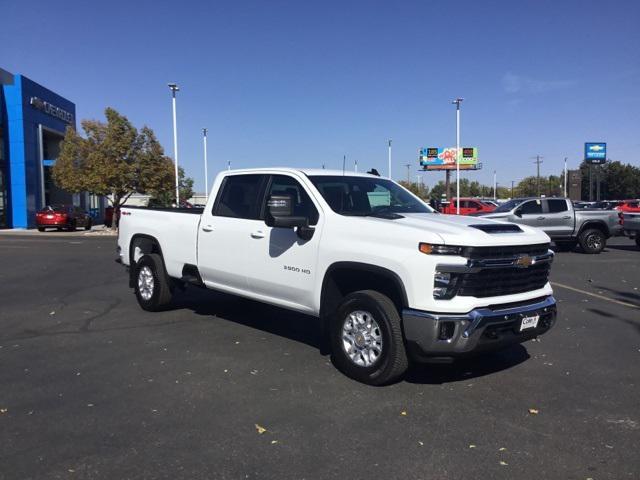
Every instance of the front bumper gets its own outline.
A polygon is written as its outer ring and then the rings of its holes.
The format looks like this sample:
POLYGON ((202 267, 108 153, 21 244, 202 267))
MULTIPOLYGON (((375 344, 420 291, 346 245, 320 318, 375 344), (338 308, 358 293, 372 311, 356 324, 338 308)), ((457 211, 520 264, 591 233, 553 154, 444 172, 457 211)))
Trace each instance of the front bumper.
POLYGON ((556 318, 556 301, 552 295, 527 302, 499 305, 475 309, 465 314, 440 314, 410 309, 406 309, 402 312, 404 331, 408 353, 415 361, 426 360, 442 357, 456 357, 500 349, 512 344, 520 343, 547 332, 554 325, 556 318), (539 314, 538 326, 520 332, 521 319, 539 314))

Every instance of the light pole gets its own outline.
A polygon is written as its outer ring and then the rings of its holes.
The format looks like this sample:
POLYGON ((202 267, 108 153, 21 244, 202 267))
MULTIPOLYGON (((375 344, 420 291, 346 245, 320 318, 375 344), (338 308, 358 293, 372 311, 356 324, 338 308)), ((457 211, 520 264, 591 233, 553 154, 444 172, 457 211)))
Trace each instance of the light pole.
POLYGON ((175 173, 175 187, 176 205, 178 208, 180 204, 179 193, 179 181, 178 158, 178 148, 177 133, 176 110, 176 92, 180 90, 176 83, 169 83, 168 86, 172 93, 173 126, 174 153, 175 173))
POLYGON ((391 151, 392 143, 392 139, 389 139, 388 142, 388 178, 390 179, 392 178, 391 163, 392 159, 391 161, 392 156, 391 151))
POLYGON ((544 162, 540 159, 545 158, 539 155, 538 155, 535 156, 536 161, 532 163, 536 163, 537 167, 537 195, 539 198, 541 194, 540 187, 540 164, 544 162))
POLYGON ((460 146, 460 105, 464 98, 457 98, 451 103, 456 105, 456 199, 456 214, 459 215, 460 213, 460 146))
POLYGON ((494 170, 494 200, 498 199, 497 198, 497 179, 496 170, 494 170))
POLYGON ((209 189, 208 182, 208 176, 207 153, 207 133, 208 129, 206 128, 202 128, 203 136, 204 159, 205 188, 205 196, 206 202, 208 199, 208 193, 209 189))

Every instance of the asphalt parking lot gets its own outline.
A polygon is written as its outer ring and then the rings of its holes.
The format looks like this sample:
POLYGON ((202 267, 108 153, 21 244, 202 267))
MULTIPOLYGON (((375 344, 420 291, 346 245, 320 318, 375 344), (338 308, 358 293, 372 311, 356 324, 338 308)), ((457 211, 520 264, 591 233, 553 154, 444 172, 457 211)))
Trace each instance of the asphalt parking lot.
POLYGON ((456 364, 414 367, 404 381, 381 389, 358 384, 341 375, 318 349, 318 331, 315 319, 228 296, 192 289, 179 296, 174 310, 152 314, 139 309, 123 268, 113 262, 115 238, 0 235, 0 479, 125 479, 129 478, 248 479, 404 478, 409 479, 640 479, 640 251, 628 239, 615 239, 603 254, 591 257, 577 252, 558 253, 552 275, 559 304, 559 320, 554 330, 537 340, 496 354, 456 364))

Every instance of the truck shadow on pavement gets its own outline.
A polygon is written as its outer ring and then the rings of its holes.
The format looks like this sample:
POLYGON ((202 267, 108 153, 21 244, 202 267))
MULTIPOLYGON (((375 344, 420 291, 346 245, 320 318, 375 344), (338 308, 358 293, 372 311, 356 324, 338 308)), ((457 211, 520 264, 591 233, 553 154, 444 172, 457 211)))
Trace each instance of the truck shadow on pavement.
MULTIPOLYGON (((203 316, 231 322, 302 343, 317 349, 323 357, 330 353, 328 341, 323 334, 319 318, 298 313, 227 294, 189 288, 184 292, 179 294, 173 303, 173 309, 186 309, 203 316)), ((457 360, 451 363, 413 364, 405 376, 404 381, 417 384, 440 384, 464 381, 493 374, 511 368, 528 360, 530 357, 524 345, 517 344, 500 351, 457 360)))

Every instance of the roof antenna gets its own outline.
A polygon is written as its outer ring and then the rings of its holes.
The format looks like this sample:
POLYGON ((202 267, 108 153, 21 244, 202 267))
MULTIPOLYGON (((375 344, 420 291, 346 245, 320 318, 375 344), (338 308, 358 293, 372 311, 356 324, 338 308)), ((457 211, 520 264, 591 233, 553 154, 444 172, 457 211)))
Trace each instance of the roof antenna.
POLYGON ((346 155, 343 155, 343 177, 345 174, 345 167, 346 159, 346 155))

